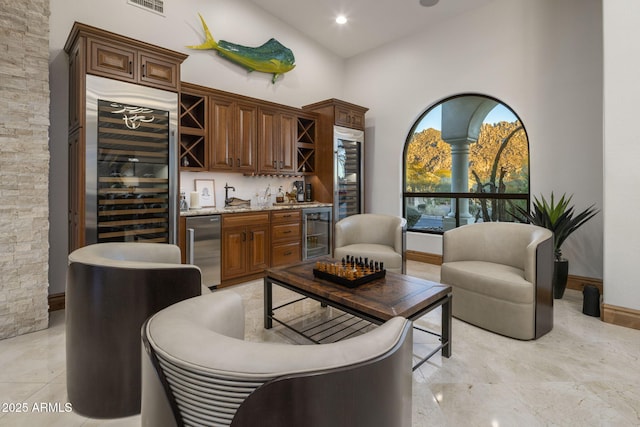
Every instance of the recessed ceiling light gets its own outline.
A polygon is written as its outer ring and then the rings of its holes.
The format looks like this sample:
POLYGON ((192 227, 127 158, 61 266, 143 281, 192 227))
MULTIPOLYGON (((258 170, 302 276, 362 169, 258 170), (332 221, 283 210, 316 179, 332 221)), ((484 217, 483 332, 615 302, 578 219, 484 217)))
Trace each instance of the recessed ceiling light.
POLYGON ((341 24, 345 24, 347 23, 347 19, 346 16, 342 15, 338 15, 336 18, 336 23, 341 24))
POLYGON ((430 7, 435 5, 440 1, 438 0, 419 0, 420 5, 424 6, 425 7, 430 7))

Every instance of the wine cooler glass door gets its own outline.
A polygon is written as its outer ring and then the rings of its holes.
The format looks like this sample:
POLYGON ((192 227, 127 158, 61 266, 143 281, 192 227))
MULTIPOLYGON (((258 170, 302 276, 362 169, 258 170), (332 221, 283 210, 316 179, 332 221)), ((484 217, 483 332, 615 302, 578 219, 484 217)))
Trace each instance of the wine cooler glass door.
POLYGON ((363 139, 364 135, 362 131, 339 127, 334 127, 335 141, 335 171, 334 194, 334 214, 337 221, 351 215, 362 213, 364 209, 363 196, 363 139))
POLYGON ((137 241, 167 243, 174 243, 177 202, 175 195, 175 144, 171 122, 175 113, 167 103, 157 101, 140 92, 123 97, 130 88, 117 86, 117 89, 93 91, 94 96, 87 96, 94 113, 91 122, 95 124, 95 131, 91 132, 96 143, 89 142, 87 146, 87 208, 95 210, 95 215, 87 215, 87 221, 93 225, 86 228, 92 231, 92 240, 96 242, 137 241))
POLYGON ((331 254, 332 238, 331 230, 332 230, 332 207, 326 207, 324 208, 315 208, 303 209, 303 226, 304 230, 303 247, 303 259, 308 259, 331 254))

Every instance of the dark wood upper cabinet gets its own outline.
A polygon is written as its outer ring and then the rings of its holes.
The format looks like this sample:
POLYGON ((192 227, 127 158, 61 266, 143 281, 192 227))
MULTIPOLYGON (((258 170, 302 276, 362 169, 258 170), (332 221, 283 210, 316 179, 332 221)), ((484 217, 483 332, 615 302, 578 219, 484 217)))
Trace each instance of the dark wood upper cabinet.
POLYGON ((210 136, 209 145, 209 153, 210 157, 209 166, 211 170, 256 173, 257 106, 244 102, 240 102, 230 97, 209 95, 210 116, 209 131, 210 136))
POLYGON ((295 115, 288 111, 261 107, 258 113, 258 173, 267 174, 291 174, 296 172, 297 119, 295 115))
POLYGON ((188 55, 160 47, 97 28, 76 22, 73 27, 65 45, 65 50, 71 55, 78 46, 86 50, 81 54, 85 62, 85 69, 86 73, 176 92, 180 90, 180 65, 186 59, 188 55))
POLYGON ((85 45, 85 40, 79 40, 68 53, 69 61, 69 104, 68 127, 69 133, 76 131, 85 121, 85 107, 84 103, 86 87, 84 78, 86 71, 85 56, 86 58, 85 45))
POLYGON ((346 127, 363 130, 365 125, 364 119, 365 113, 362 109, 358 108, 349 107, 339 103, 335 105, 335 124, 346 127))
POLYGON ((234 166, 235 170, 248 173, 255 173, 256 170, 257 158, 256 152, 257 148, 257 113, 258 107, 254 104, 240 101, 236 103, 234 114, 236 120, 235 135, 233 146, 233 151, 235 162, 234 166))
POLYGON ((141 53, 139 57, 140 61, 140 74, 139 79, 140 83, 145 83, 152 86, 167 88, 179 88, 179 64, 168 60, 161 56, 147 53, 141 53))
POLYGON ((208 127, 210 136, 209 143, 209 168, 213 170, 232 170, 235 164, 233 138, 234 140, 234 103, 232 99, 209 96, 209 102, 210 110, 208 127))
POLYGON ((114 78, 134 83, 136 82, 134 71, 138 67, 137 60, 137 52, 134 48, 129 48, 92 36, 87 36, 87 42, 89 47, 90 57, 87 67, 87 71, 91 74, 114 78))
POLYGON ((217 171, 238 172, 248 175, 309 175, 315 172, 316 130, 316 114, 299 109, 214 89, 186 82, 181 82, 180 105, 180 170, 201 171, 217 171))
POLYGON ((365 114, 368 110, 368 108, 333 98, 327 100, 312 104, 303 107, 304 110, 317 112, 327 118, 327 122, 332 126, 335 125, 361 130, 365 130, 365 114))

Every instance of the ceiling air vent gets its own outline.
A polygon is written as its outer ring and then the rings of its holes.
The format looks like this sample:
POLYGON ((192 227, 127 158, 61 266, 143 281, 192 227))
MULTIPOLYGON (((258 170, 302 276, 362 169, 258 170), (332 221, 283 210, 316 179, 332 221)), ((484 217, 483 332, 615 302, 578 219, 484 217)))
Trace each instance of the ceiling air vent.
POLYGON ((164 0, 128 0, 129 4, 137 6, 158 14, 164 16, 164 0))

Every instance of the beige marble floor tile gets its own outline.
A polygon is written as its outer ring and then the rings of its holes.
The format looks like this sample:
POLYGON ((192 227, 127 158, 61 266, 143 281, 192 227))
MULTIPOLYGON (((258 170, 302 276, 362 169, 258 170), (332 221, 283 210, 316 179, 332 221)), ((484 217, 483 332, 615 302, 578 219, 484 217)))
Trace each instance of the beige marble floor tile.
MULTIPOLYGON (((555 300, 554 330, 537 341, 520 341, 501 336, 453 319, 452 358, 444 358, 438 353, 413 373, 412 413, 414 426, 492 426, 640 426, 640 331, 607 324, 595 318, 582 314, 582 293, 568 290, 562 300, 555 300)), ((0 341, 0 402, 53 403, 66 403, 64 311, 52 313, 48 330, 0 341)), ((267 331, 263 327, 263 282, 259 280, 232 287, 244 298, 247 340, 307 344, 306 340, 280 326, 267 331)), ((0 413, 0 426, 105 426, 124 427, 140 425, 140 416, 109 420, 88 419, 74 413, 34 412, 30 406, 30 413, 0 413)), ((281 315, 305 325, 337 315, 337 310, 321 308, 317 302, 305 301, 281 310, 281 315)), ((409 260, 408 273, 429 280, 439 281, 439 267, 409 260)), ((429 351, 438 341, 433 336, 415 331, 414 336, 414 354, 419 355, 429 351)), ((436 309, 417 321, 416 325, 435 330, 440 329, 440 310, 436 309)), ((297 297, 289 291, 276 287, 273 294, 276 301, 290 301, 297 297)))
POLYGON ((546 382, 542 383, 512 385, 516 393, 527 407, 526 412, 535 414, 538 425, 589 426, 617 426, 634 425, 631 420, 599 398, 596 393, 591 392, 582 382, 546 382))
POLYGON ((619 383, 614 381, 606 382, 591 382, 585 383, 585 387, 594 394, 604 401, 606 405, 633 425, 640 425, 640 381, 619 383))
POLYGON ((0 341, 0 366, 6 367, 10 365, 11 369, 0 369, 0 382, 50 382, 64 372, 65 366, 64 311, 52 313, 50 320, 51 327, 44 330, 0 341))

